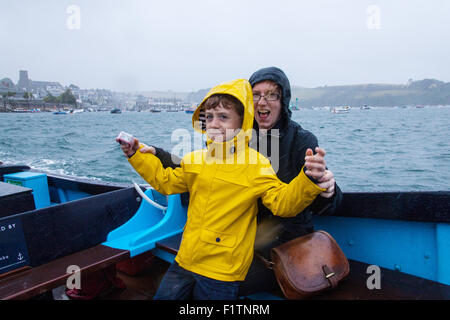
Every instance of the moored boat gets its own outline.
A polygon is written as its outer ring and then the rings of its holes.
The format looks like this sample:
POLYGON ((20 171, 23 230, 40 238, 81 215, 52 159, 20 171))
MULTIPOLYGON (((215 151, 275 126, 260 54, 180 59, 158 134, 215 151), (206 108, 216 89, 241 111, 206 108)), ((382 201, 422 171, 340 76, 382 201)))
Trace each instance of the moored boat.
POLYGON ((333 107, 331 110, 332 113, 337 114, 348 113, 350 111, 350 107, 348 106, 344 106, 346 107, 333 107))

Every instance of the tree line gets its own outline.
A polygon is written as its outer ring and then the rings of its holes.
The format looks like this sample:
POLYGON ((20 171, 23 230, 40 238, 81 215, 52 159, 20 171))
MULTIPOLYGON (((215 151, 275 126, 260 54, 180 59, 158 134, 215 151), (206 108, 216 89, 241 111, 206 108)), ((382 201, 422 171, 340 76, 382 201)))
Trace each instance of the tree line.
POLYGON ((56 97, 54 96, 50 93, 45 97, 43 98, 44 102, 53 103, 61 103, 68 104, 76 106, 77 104, 75 96, 73 94, 69 88, 65 92, 60 95, 56 97))
MULTIPOLYGON (((67 89, 65 92, 58 96, 54 96, 50 93, 48 93, 46 97, 43 98, 43 101, 49 103, 57 103, 68 104, 76 106, 77 104, 76 98, 70 89, 67 89)), ((5 102, 11 97, 15 96, 16 92, 9 91, 7 92, 2 92, 1 95, 3 99, 4 103, 5 102)), ((33 99, 33 94, 30 92, 25 92, 22 97, 28 101, 29 101, 33 99)))

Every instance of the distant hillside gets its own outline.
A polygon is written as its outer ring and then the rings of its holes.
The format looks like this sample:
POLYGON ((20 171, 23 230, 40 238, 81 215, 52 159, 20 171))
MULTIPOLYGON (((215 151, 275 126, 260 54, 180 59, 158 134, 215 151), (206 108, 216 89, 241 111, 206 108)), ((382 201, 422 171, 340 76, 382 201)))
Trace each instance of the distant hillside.
POLYGON ((164 91, 140 91, 138 92, 133 92, 134 94, 138 94, 144 96, 144 97, 161 98, 171 99, 170 98, 182 99, 184 100, 188 94, 187 92, 164 91))
MULTIPOLYGON (((299 98, 299 106, 303 107, 322 106, 333 106, 348 105, 356 107, 361 105, 382 106, 421 105, 450 105, 450 82, 447 83, 433 79, 426 79, 418 81, 411 81, 407 84, 366 84, 358 85, 328 86, 313 88, 306 88, 295 86, 292 87, 292 97, 291 102, 295 104, 295 99, 299 98)), ((199 103, 210 89, 202 89, 188 94, 184 98, 186 102, 199 103)))
POLYGON ((192 92, 187 95, 184 100, 187 102, 192 103, 200 103, 202 100, 206 95, 210 89, 208 88, 206 89, 201 89, 195 92, 192 92))
POLYGON ((450 83, 447 83, 432 79, 427 79, 418 81, 411 81, 407 84, 403 85, 381 84, 350 85, 344 86, 329 86, 314 88, 310 88, 292 87, 292 103, 298 98, 300 107, 325 106, 337 106, 342 105, 359 106, 363 105, 380 106, 421 105, 450 105, 450 83))

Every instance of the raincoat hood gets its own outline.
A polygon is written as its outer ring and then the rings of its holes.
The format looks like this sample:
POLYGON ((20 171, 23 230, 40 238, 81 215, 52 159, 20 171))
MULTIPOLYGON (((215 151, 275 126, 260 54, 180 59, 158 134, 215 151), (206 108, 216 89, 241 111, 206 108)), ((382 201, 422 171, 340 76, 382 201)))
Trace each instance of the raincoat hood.
POLYGON ((244 107, 244 110, 242 126, 240 131, 232 140, 221 142, 213 142, 208 136, 207 141, 208 146, 222 146, 227 153, 239 144, 247 142, 251 140, 251 131, 253 127, 254 117, 254 109, 252 88, 248 80, 242 79, 235 80, 223 83, 212 88, 198 106, 193 115, 192 120, 194 130, 201 133, 206 133, 206 127, 203 120, 200 117, 205 101, 210 97, 216 94, 228 94, 238 99, 244 107))
POLYGON ((282 92, 281 111, 281 119, 286 123, 291 117, 292 112, 289 107, 291 96, 290 82, 284 72, 280 69, 276 67, 266 67, 268 68, 263 68, 253 73, 249 80, 252 87, 256 84, 263 81, 269 80, 275 82, 280 88, 282 92))
POLYGON ((235 80, 223 83, 214 87, 210 90, 194 112, 192 120, 194 129, 201 133, 206 133, 205 129, 200 118, 200 113, 206 100, 213 95, 218 94, 227 94, 235 97, 243 104, 244 108, 244 113, 243 118, 242 129, 245 130, 252 129, 253 125, 254 116, 253 97, 252 88, 248 80, 242 79, 235 80))

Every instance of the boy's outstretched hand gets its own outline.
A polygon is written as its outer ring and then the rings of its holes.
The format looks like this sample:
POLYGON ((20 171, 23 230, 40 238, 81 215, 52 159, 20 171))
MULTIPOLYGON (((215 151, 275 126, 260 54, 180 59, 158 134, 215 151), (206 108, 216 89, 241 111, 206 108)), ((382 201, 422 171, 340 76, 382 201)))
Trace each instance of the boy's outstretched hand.
POLYGON ((318 186, 327 190, 320 194, 322 197, 329 198, 334 195, 335 183, 334 174, 330 171, 326 169, 326 162, 324 158, 326 154, 325 150, 317 146, 315 149, 316 154, 314 156, 312 149, 308 148, 306 152, 305 161, 305 165, 306 169, 305 174, 318 181, 318 186))
POLYGON ((133 145, 127 144, 129 143, 121 143, 119 141, 116 137, 116 142, 120 143, 120 144, 120 146, 124 154, 128 157, 130 157, 134 155, 135 153, 139 148, 139 141, 138 139, 133 137, 133 145))

